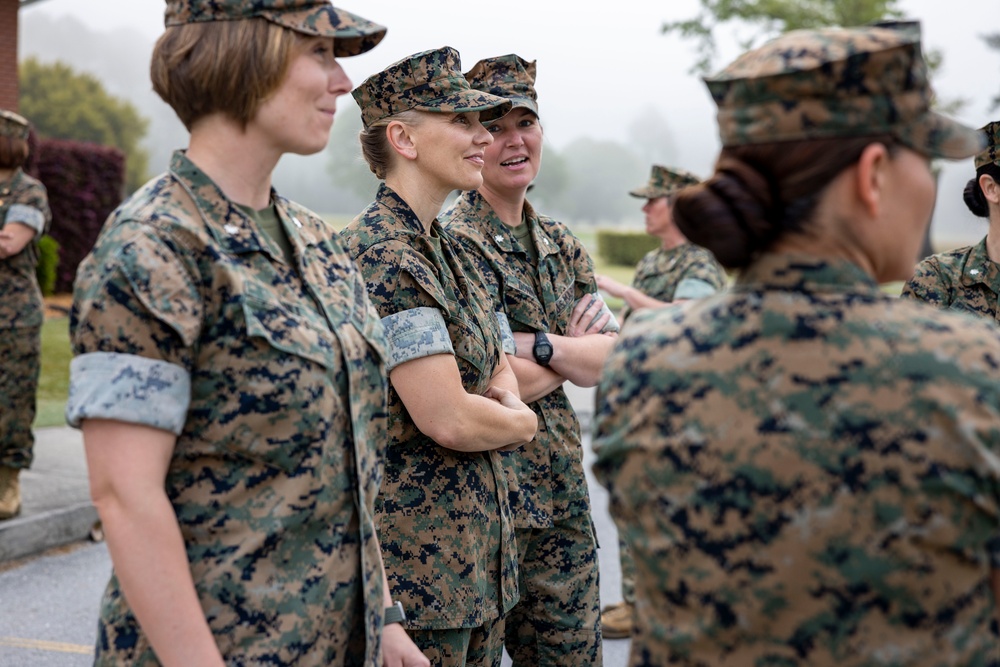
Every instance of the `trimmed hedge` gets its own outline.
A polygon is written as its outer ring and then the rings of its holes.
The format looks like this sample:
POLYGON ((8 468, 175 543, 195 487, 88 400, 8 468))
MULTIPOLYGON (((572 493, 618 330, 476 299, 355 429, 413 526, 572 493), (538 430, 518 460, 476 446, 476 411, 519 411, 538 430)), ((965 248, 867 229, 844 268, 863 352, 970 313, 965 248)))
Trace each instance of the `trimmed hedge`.
POLYGON ((620 266, 634 267, 643 257, 647 253, 660 245, 660 239, 643 232, 602 229, 597 231, 596 237, 597 253, 608 264, 620 266))
POLYGON ((54 290, 59 293, 71 292, 78 265, 92 247, 107 217, 122 200, 125 180, 125 156, 120 149, 75 141, 41 139, 38 144, 37 175, 46 187, 53 219, 49 235, 58 243, 58 260, 54 290))

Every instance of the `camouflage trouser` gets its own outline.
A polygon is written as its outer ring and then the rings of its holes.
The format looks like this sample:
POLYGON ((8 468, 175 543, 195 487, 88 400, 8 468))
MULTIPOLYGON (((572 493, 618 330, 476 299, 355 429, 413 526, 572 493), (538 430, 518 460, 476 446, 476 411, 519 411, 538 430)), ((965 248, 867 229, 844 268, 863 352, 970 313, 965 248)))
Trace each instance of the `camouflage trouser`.
POLYGON ((41 344, 39 327, 0 329, 0 465, 17 468, 28 468, 32 462, 34 438, 31 428, 36 414, 36 393, 39 380, 41 344))
POLYGON ((432 667, 500 667, 502 659, 504 626, 504 619, 497 619, 475 628, 466 628, 435 630, 408 629, 408 635, 429 660, 432 667))
POLYGON ((590 516, 582 515, 561 520, 550 528, 517 530, 520 600, 506 618, 506 648, 515 667, 590 666, 602 664, 599 586, 599 566, 596 541, 590 516))
POLYGON ((618 541, 619 549, 619 557, 621 569, 621 582, 622 596, 624 601, 630 604, 635 604, 635 582, 636 574, 635 565, 628 547, 619 535, 618 541))

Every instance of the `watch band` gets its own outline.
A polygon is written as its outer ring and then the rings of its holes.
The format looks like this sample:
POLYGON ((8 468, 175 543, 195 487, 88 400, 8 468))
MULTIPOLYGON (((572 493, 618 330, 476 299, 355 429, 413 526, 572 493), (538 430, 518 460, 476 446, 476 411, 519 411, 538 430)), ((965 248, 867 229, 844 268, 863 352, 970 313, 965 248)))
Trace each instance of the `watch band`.
POLYGON ((384 613, 384 625, 387 625, 397 623, 402 623, 407 620, 401 601, 396 601, 390 606, 385 608, 384 613))

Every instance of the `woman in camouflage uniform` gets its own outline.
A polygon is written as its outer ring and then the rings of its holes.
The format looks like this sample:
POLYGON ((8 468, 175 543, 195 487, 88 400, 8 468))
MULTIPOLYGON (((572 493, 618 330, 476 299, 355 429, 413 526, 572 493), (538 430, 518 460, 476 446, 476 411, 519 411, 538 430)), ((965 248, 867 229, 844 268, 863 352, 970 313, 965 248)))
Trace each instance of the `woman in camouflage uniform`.
POLYGON ((154 89, 176 112, 191 134, 188 149, 174 154, 169 171, 148 183, 114 212, 78 273, 70 326, 74 350, 67 420, 83 429, 93 498, 103 522, 115 570, 102 602, 95 661, 99 665, 318 665, 428 664, 398 624, 383 628, 383 613, 390 603, 373 522, 386 431, 383 333, 359 275, 328 224, 310 211, 279 196, 270 186, 272 171, 283 153, 312 154, 326 147, 338 97, 352 87, 336 58, 365 52, 380 41, 386 29, 325 3, 311 0, 167 0, 165 32, 154 49, 151 70, 154 89))
POLYGON ((623 322, 634 311, 640 308, 660 307, 675 301, 704 297, 722 290, 726 283, 726 273, 708 250, 689 242, 673 221, 672 208, 674 198, 682 188, 700 182, 696 176, 684 170, 653 165, 648 183, 644 187, 630 191, 629 195, 647 200, 643 207, 646 232, 661 239, 661 246, 647 253, 638 264, 631 286, 626 286, 607 276, 596 276, 600 289, 625 301, 622 317, 623 322))
POLYGON ((485 150, 482 188, 464 192, 444 216, 449 227, 484 264, 484 273, 513 331, 515 346, 508 349, 521 394, 538 416, 539 430, 533 443, 502 457, 511 477, 511 493, 518 544, 520 600, 506 621, 505 645, 515 666, 601 665, 602 656, 599 617, 599 566, 588 491, 583 467, 580 425, 562 385, 568 379, 581 386, 594 386, 615 338, 600 334, 604 327, 617 332, 617 324, 596 292, 592 262, 583 245, 563 223, 536 213, 525 197, 541 166, 543 132, 538 116, 534 63, 511 54, 479 61, 465 76, 475 89, 508 98, 515 108, 502 118, 485 123, 494 140, 485 150), (536 339, 550 346, 546 356, 539 355, 536 339))
POLYGON ((987 140, 987 148, 975 157, 976 177, 968 181, 963 193, 964 201, 973 214, 988 220, 989 232, 978 244, 934 255, 923 260, 917 267, 915 274, 903 287, 902 296, 927 302, 943 308, 974 313, 1000 323, 1000 154, 1000 121, 994 121, 981 128, 987 140))
POLYGON ((36 393, 40 369, 41 329, 44 318, 44 307, 36 275, 38 257, 37 240, 47 229, 51 219, 45 188, 40 182, 24 173, 21 168, 28 156, 29 123, 26 119, 10 111, 0 110, 0 361, 0 472, 0 520, 12 518, 19 513, 21 505, 19 473, 30 466, 33 456, 34 437, 31 429, 36 410, 36 393))
POLYGON ((935 199, 930 158, 962 159, 981 151, 980 134, 930 111, 931 96, 917 32, 871 27, 790 32, 745 55, 706 82, 716 103, 723 148, 711 178, 677 196, 675 220, 691 241, 705 246, 739 275, 729 291, 679 307, 637 313, 622 333, 599 388, 596 472, 611 493, 611 511, 637 563, 636 626, 631 665, 838 665, 996 665, 999 654, 992 587, 1000 560, 1000 334, 992 323, 883 294, 878 283, 908 278, 935 199))
POLYGON ((411 636, 436 666, 499 665, 502 654, 503 618, 517 600, 515 544, 507 486, 497 450, 530 441, 537 427, 534 412, 518 399, 517 383, 503 350, 502 333, 475 263, 436 218, 450 191, 480 187, 484 148, 493 140, 479 120, 504 113, 510 105, 505 99, 471 90, 460 70, 459 53, 445 47, 406 57, 369 78, 352 93, 363 114, 362 151, 372 171, 382 182, 374 202, 343 230, 344 241, 364 277, 371 298, 384 324, 388 345, 390 439, 386 459, 386 480, 376 506, 379 535, 385 549, 386 567, 393 596, 403 604, 411 636))

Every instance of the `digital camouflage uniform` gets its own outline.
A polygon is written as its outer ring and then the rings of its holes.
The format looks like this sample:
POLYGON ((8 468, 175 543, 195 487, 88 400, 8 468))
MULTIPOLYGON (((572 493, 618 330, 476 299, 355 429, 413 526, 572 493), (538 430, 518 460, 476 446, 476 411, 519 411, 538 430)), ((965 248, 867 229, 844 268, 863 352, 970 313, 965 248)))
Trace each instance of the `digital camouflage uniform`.
MULTIPOLYGON (((659 247, 647 253, 638 263, 631 285, 644 294, 660 301, 669 302, 679 299, 691 299, 705 297, 720 290, 726 285, 726 273, 711 252, 691 243, 686 243, 668 250, 659 247)), ((653 165, 647 183, 642 187, 629 191, 630 196, 648 200, 664 197, 672 197, 682 189, 701 182, 697 175, 682 169, 653 165)), ((623 322, 632 313, 627 303, 622 310, 623 322)))
MULTIPOLYGON (((994 665, 1000 658, 988 571, 1000 563, 997 524, 1000 517, 1000 335, 990 323, 884 295, 870 276, 850 262, 802 255, 763 254, 744 270, 730 291, 673 308, 637 313, 619 339, 598 389, 595 473, 610 491, 611 512, 637 563, 636 631, 630 665, 838 665, 994 665)), ((724 146, 889 132, 927 156, 961 158, 979 150, 974 133, 929 111, 930 94, 918 38, 882 28, 792 31, 745 55, 707 82, 719 107, 719 127, 724 146)))
POLYGON ((977 244, 930 256, 918 264, 915 274, 903 287, 901 297, 923 301, 949 310, 972 313, 1000 323, 1000 266, 988 258, 985 238, 977 244))
POLYGON ((599 387, 596 472, 611 491, 611 510, 634 555, 638 577, 633 665, 992 665, 1000 649, 991 626, 993 603, 986 577, 1000 516, 1000 377, 1000 335, 985 324, 887 296, 856 266, 791 256, 767 256, 744 273, 730 291, 681 308, 637 314, 624 330, 599 387))
MULTIPOLYGON (((508 488, 498 451, 462 452, 443 447, 419 431, 391 384, 389 392, 389 433, 385 481, 375 509, 388 579, 393 598, 401 601, 408 617, 407 629, 441 630, 489 625, 507 613, 517 600, 517 564, 508 488)), ((455 240, 435 222, 427 233, 409 206, 383 183, 374 202, 343 230, 342 239, 366 280, 370 297, 385 326, 390 370, 401 363, 435 354, 454 354, 466 392, 482 395, 500 362, 502 343, 493 308, 481 288, 476 266, 455 240)))
MULTIPOLYGON (((599 566, 588 491, 584 470, 580 424, 564 390, 561 386, 530 405, 538 417, 538 430, 533 441, 513 452, 502 454, 508 472, 517 538, 521 600, 506 621, 506 645, 515 665, 593 665, 601 663, 599 608, 599 566)), ((529 225, 538 255, 537 267, 508 228, 478 192, 465 192, 442 217, 451 231, 484 262, 482 271, 514 332, 544 331, 564 336, 574 304, 596 292, 592 261, 581 243, 561 222, 539 215, 526 203, 524 224, 529 225)))
MULTIPOLYGON (((40 369, 41 329, 44 319, 44 306, 36 274, 38 258, 37 241, 48 229, 51 219, 45 188, 40 182, 17 169, 8 181, 0 184, 0 230, 8 223, 18 222, 36 230, 35 241, 30 243, 17 255, 0 260, 0 360, 0 428, 0 465, 12 468, 28 468, 32 462, 34 437, 31 429, 36 414, 36 394, 40 369)), ((5 124, 0 119, 0 132, 5 124)))
MULTIPOLYGON (((462 452, 441 446, 418 429, 390 382, 389 399, 389 443, 386 459, 386 482, 377 504, 378 527, 391 594, 404 605, 410 636, 435 665, 499 665, 502 657, 503 618, 517 601, 517 559, 508 488, 498 451, 462 452)), ((401 363, 437 354, 454 354, 464 390, 478 396, 486 390, 501 361, 503 333, 494 315, 496 309, 483 287, 476 263, 436 220, 426 229, 408 204, 383 182, 375 199, 341 234, 366 280, 370 296, 383 322, 388 342, 389 372, 401 363)), ((505 99, 471 89, 462 73, 459 53, 449 46, 405 57, 367 79, 351 93, 360 109, 365 129, 400 112, 416 109, 432 113, 480 111, 480 119, 499 117, 511 107, 505 99)))
MULTIPOLYGON (((985 238, 977 244, 933 255, 922 260, 918 265, 914 275, 903 287, 901 296, 927 302, 942 308, 974 313, 1000 323, 1000 266, 989 258, 985 238)), ((1000 121, 992 121, 980 129, 987 141, 987 147, 975 157, 974 164, 977 171, 984 165, 993 164, 1000 166, 1000 121)))
MULTIPOLYGON (((386 437, 386 394, 383 329, 367 297, 363 280, 326 223, 307 210, 272 193, 272 198, 295 252, 296 266, 287 266, 276 243, 265 235, 183 153, 176 153, 169 172, 147 184, 115 211, 78 273, 70 326, 74 351, 67 419, 73 426, 88 418, 112 419, 169 430, 178 435, 165 488, 176 512, 197 592, 216 641, 229 664, 378 665, 383 599, 372 510, 382 475, 381 457, 386 437)), ((113 575, 101 604, 96 665, 158 664, 113 575)))
MULTIPOLYGON (((691 243, 686 243, 668 250, 659 247, 647 253, 637 265, 632 283, 632 287, 657 300, 668 302, 678 299, 692 299, 704 297, 722 290, 726 284, 726 272, 710 251, 691 243)), ((623 319, 627 318, 632 312, 626 303, 622 315, 623 319)))

